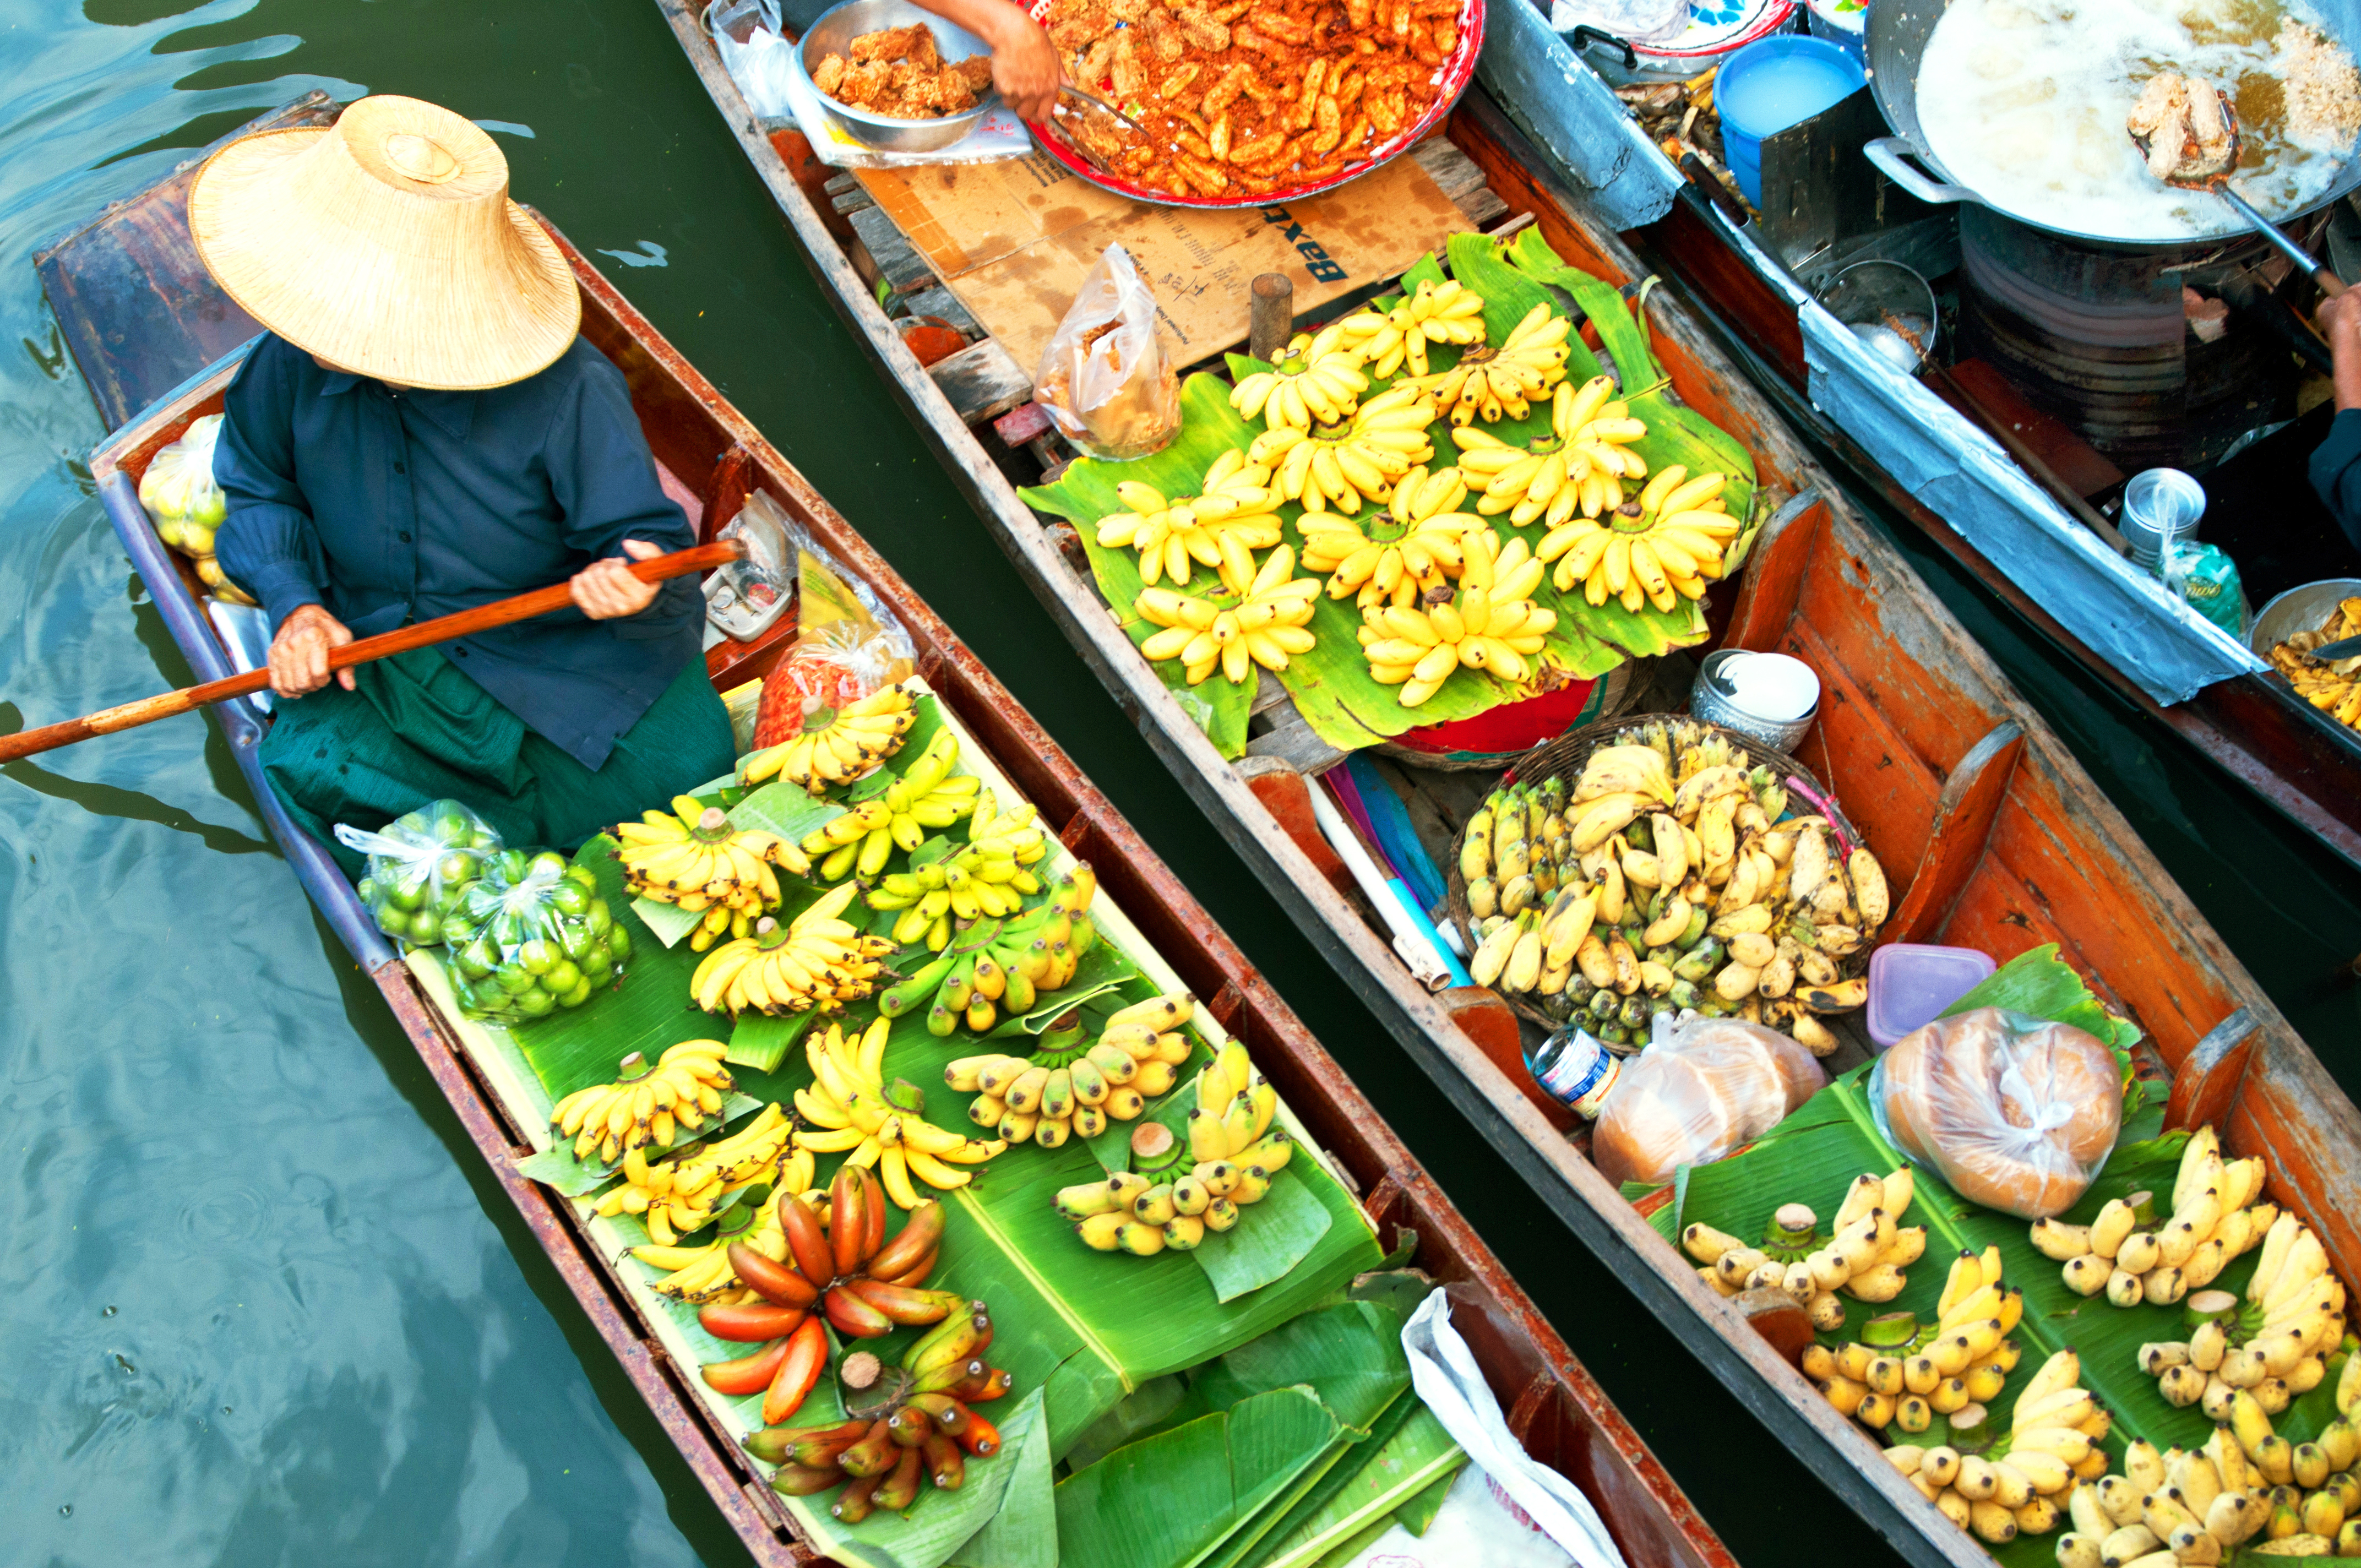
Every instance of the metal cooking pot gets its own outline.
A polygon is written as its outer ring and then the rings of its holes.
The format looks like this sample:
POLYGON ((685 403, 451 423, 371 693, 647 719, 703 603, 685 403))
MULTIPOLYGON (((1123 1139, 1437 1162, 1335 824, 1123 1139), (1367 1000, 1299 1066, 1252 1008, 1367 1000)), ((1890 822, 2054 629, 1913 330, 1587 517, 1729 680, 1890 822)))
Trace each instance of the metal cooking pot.
MULTIPOLYGON (((1984 205, 2017 223, 2080 241, 2104 246, 2179 247, 2247 236, 2250 232, 2226 203, 2218 203, 2219 224, 2202 234, 2162 240, 2126 238, 2038 225, 1987 199, 1974 188, 1954 182, 1943 166, 1925 150, 1926 139, 1916 107, 1916 86, 1927 41, 1947 8, 1947 0, 1880 0, 1870 7, 1865 43, 1869 80, 1877 104, 1896 135, 1870 141, 1862 149, 1872 163, 1909 193, 1928 203, 1973 203, 1984 205)), ((2341 44, 2361 36, 2361 0, 2318 0, 2318 24, 2341 44)), ((2315 212, 2361 186, 2361 158, 2349 158, 2334 181, 2302 210, 2315 212)), ((2270 215, 2284 225, 2302 213, 2279 213, 2270 215)))
POLYGON ((996 90, 988 90, 975 105, 959 114, 928 119, 902 119, 857 109, 822 94, 810 80, 812 70, 830 52, 848 56, 852 38, 866 34, 923 22, 934 35, 939 54, 948 62, 991 52, 990 46, 980 38, 905 0, 846 0, 821 14, 799 42, 793 57, 796 69, 829 115, 840 127, 863 145, 884 151, 918 152, 939 150, 964 139, 984 115, 1002 104, 996 90))

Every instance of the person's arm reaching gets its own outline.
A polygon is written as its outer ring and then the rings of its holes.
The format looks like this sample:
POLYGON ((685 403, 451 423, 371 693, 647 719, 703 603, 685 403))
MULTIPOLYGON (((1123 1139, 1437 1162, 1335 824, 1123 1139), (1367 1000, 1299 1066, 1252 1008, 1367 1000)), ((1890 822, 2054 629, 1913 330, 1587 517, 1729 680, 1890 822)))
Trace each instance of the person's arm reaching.
POLYGON ((615 630, 627 638, 657 638, 672 634, 702 608, 697 587, 689 577, 653 585, 630 575, 628 563, 689 547, 697 542, 679 507, 664 495, 621 375, 602 362, 586 374, 551 431, 547 459, 554 493, 566 516, 566 534, 568 543, 598 558, 570 580, 573 602, 588 620, 629 621, 615 630))
POLYGON ((2350 540, 2361 547, 2361 292, 2348 291, 2322 302, 2317 318, 2333 352, 2333 378, 2336 411, 2328 436, 2312 455, 2308 471, 2313 488, 2350 540))
MULTIPOLYGON (((266 338, 241 367, 226 392, 225 422, 214 455, 214 477, 225 492, 227 516, 217 536, 217 556, 225 574, 258 598, 276 630, 268 657, 273 689, 281 697, 297 698, 327 684, 329 650, 352 641, 352 634, 322 603, 323 556, 309 506, 292 477, 291 391, 285 379, 290 347, 266 338)), ((355 685, 350 669, 336 677, 347 690, 355 685)))
POLYGON ((923 7, 983 39, 991 49, 994 83, 1007 105, 1028 122, 1047 123, 1052 116, 1057 92, 1065 75, 1058 51, 1042 27, 1012 0, 916 0, 923 7))

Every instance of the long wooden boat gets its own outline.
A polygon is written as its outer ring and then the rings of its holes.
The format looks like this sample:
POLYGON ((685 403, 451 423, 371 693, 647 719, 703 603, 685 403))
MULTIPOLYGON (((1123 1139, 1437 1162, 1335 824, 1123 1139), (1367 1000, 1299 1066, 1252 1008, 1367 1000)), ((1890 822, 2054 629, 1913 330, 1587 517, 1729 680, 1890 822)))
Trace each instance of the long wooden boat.
MULTIPOLYGON (((2220 1120, 2237 1152, 2271 1157, 2274 1195, 2312 1220, 2347 1274, 2361 1264, 2361 1235, 2345 1212, 2361 1169, 2361 1114, 2054 734, 1712 341, 1695 312, 1658 294, 1646 306, 1657 352, 1680 398, 1749 446, 1763 493, 1786 496, 1756 547, 1717 637, 1720 646, 1785 652, 1813 665, 1827 695, 1801 760, 1828 782, 1904 892, 1883 937, 1974 947, 2004 959, 2053 941, 2109 1007, 2139 1022, 2169 1079, 2172 1124, 2220 1120)), ((1311 784, 1288 759, 1285 736, 1227 762, 1115 625, 1077 552, 1060 548, 1061 523, 1031 511, 1005 473, 1019 462, 955 379, 930 375, 901 338, 823 208, 857 202, 789 128, 763 126, 748 111, 686 0, 657 2, 844 314, 958 482, 1090 665, 1231 844, 1391 1034, 1566 1225, 1831 1490, 1913 1563, 1973 1564, 1986 1559, 1711 1289, 1588 1160, 1525 1068, 1516 1017, 1488 991, 1424 989, 1343 888, 1345 877, 1308 809, 1311 784)), ((1595 228, 1497 105, 1479 89, 1457 105, 1428 167, 1473 170, 1498 228, 1532 223, 1567 262, 1624 286, 1645 275, 1620 238, 1595 228)), ((1405 771, 1438 800, 1454 796, 1454 781, 1405 771)))
MULTIPOLYGON (((1414 1264, 1452 1290, 1455 1316, 1526 1451, 1582 1486, 1634 1568, 1722 1568, 1735 1561, 1579 1361, 1345 1073, 1155 854, 1060 748, 846 521, 553 228, 583 289, 583 335, 622 369, 666 487, 708 539, 757 489, 768 495, 900 618, 917 641, 920 676, 1032 803, 1063 845, 1096 868, 1101 886, 1222 1025, 1240 1039, 1352 1183, 1385 1246, 1415 1236, 1414 1264)), ((48 247, 38 260, 49 293, 112 433, 91 456, 92 474, 117 532, 182 652, 202 679, 234 673, 184 560, 166 550, 137 501, 137 482, 151 457, 201 415, 218 410, 241 343, 258 329, 203 274, 186 235, 184 171, 48 247)), ((420 977, 387 943, 323 847, 291 825, 255 762, 265 722, 241 700, 213 710, 274 835, 305 890, 374 981, 496 1178, 722 1515, 759 1563, 791 1566, 823 1562, 794 1534, 774 1495, 696 1392, 696 1372, 669 1354, 609 1258, 588 1241, 586 1209, 519 1175, 514 1161, 532 1146, 420 977)), ((758 676, 793 643, 792 617, 752 644, 717 646, 708 665, 724 690, 758 676)), ((336 105, 317 93, 247 128, 329 122, 336 105)))
MULTIPOLYGON (((2155 580, 2089 547, 2090 531, 2065 509, 2085 496, 2103 501, 2121 472, 1995 378, 1961 380, 1939 400, 1905 385, 1861 389, 1832 414, 1813 396, 1812 334, 1812 293, 1773 253, 1762 227, 1677 170, 1629 116, 1602 80, 1529 3, 1498 7, 1480 76, 1538 149, 1537 171, 1603 207, 1651 269, 1686 283, 1699 320, 1788 420, 2070 657, 2344 858, 2361 866, 2361 734, 2307 704, 2281 675, 2225 638, 2173 620, 2179 609, 2155 580), (2169 697, 2126 667, 2168 641, 2189 651, 2169 697), (2056 480, 2032 474, 1987 433, 2004 424, 2029 440, 2056 480), (1988 482, 1973 482, 1967 470, 1985 467, 1988 482)), ((2302 332, 2284 306, 2269 301, 2237 321, 2236 331, 2302 332)), ((2342 576, 2333 564, 2312 575, 2342 576)))

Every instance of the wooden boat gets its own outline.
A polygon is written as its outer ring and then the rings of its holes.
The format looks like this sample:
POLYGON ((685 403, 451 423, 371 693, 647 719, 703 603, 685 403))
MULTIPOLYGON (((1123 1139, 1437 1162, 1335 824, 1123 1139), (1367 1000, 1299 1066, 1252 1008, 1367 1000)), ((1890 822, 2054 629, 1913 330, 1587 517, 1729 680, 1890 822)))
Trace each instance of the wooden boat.
MULTIPOLYGON (((2361 865, 2361 734, 2305 703, 2283 676, 2255 661, 2216 664, 2209 683, 2168 704, 2090 639, 2099 632, 2062 621, 2042 581, 2072 564, 2077 503, 2108 500, 2124 473, 1988 369, 1961 371, 1920 409, 1949 449, 1988 444, 1987 433, 2006 430, 2030 444, 2041 473, 1998 451, 1990 461, 2021 488, 2009 534, 1966 529, 1870 451, 1859 422, 1836 419, 1815 403, 1798 310, 1808 291, 1769 253, 1769 240, 1704 173, 1685 176, 1630 120, 1606 86, 1531 5, 1499 7, 1481 77, 1543 153, 1533 168, 1567 191, 1624 183, 1631 192, 1600 191, 1646 267, 1686 284, 1699 319, 1727 356, 1747 368, 1781 414, 1892 510, 1906 518, 2060 650, 2351 863, 2361 865)), ((2210 515, 2205 532, 2247 564, 2251 608, 2301 581, 2351 575, 2351 553, 2300 482, 2288 502, 2307 516, 2299 525, 2275 502, 2268 524, 2249 531, 2210 515)), ((2158 632, 2168 604, 2159 589, 2111 596, 2106 618, 2128 645, 2158 632)), ((2235 331, 2268 333, 2321 358, 2326 353, 2284 301, 2269 297, 2239 315, 2235 331)), ((2300 472, 2308 450, 2274 457, 2300 472)))
MULTIPOLYGON (((2110 1008, 2139 1021, 2170 1084, 2171 1124, 2219 1120, 2238 1153, 2271 1156, 2275 1193, 2318 1226, 2340 1270, 2361 1266, 2361 1234, 2343 1212, 2361 1169, 2361 1115, 2058 739, 1714 344, 1694 312, 1658 296, 1646 307, 1659 356, 1681 398, 1751 448, 1764 494, 1784 495, 1730 602, 1713 616, 1719 645, 1784 652, 1814 665, 1827 695, 1800 758, 1835 791, 1902 891, 1885 937, 1975 947, 2004 959, 2052 941, 2110 1008)), ((1984 1563, 1978 1543, 1952 1527, 1708 1288, 1565 1135, 1568 1120, 1525 1070, 1517 1018, 1489 992, 1421 987, 1356 903, 1309 808, 1311 788, 1278 734, 1234 765, 1221 757, 1109 616, 1079 552, 1060 549, 1060 524, 1027 509, 1005 470, 1017 463, 955 379, 930 375, 909 350, 820 209, 856 200, 788 129, 766 129, 750 115, 685 0, 658 0, 696 67, 856 333, 862 336, 950 472, 1088 663, 1228 840, 1404 1048, 1572 1231, 1827 1486, 1916 1563, 1984 1563)), ((1428 167, 1472 170, 1499 229, 1532 223, 1570 263, 1626 286, 1645 274, 1620 239, 1598 230, 1543 173, 1542 157, 1479 88, 1460 102, 1428 167)), ((1463 778, 1405 768, 1401 781, 1438 802, 1455 828, 1471 805, 1463 778)))
MULTIPOLYGON (((1581 1484, 1634 1568, 1721 1568, 1734 1561, 1647 1447, 1461 1215, 1303 1025, 1057 744, 851 526, 554 228, 583 289, 583 335, 622 368, 666 486, 707 538, 756 489, 766 493, 900 617, 917 644, 919 674, 1074 851, 1222 1025, 1242 1041, 1351 1180, 1386 1246, 1416 1234, 1414 1263, 1452 1289, 1455 1315, 1527 1452, 1581 1484)), ((218 409, 240 345, 258 329, 206 278, 187 238, 184 203, 192 166, 45 249, 38 260, 47 290, 112 433, 91 457, 93 477, 115 527, 180 648, 203 679, 233 672, 185 562, 164 548, 137 499, 145 465, 195 418, 218 409)), ((691 1469, 758 1563, 796 1566, 823 1561, 794 1536, 774 1496, 693 1391, 696 1372, 668 1355, 610 1261, 588 1242, 583 1211, 515 1171, 530 1144, 412 968, 390 948, 323 848, 291 826, 255 762, 263 724, 242 701, 214 709, 270 828, 303 887, 377 985, 492 1171, 691 1469)), ((793 641, 792 617, 750 645, 720 644, 708 658, 718 687, 759 676, 793 641)), ((247 129, 329 122, 336 106, 318 93, 247 129)))

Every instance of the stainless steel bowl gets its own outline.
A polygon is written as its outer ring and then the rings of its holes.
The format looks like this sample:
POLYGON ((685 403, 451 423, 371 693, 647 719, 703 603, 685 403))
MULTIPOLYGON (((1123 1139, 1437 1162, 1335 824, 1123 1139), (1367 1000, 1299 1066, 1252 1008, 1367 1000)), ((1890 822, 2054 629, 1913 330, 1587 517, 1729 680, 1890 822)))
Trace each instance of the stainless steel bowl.
POLYGON ((2270 649, 2298 632, 2315 630, 2325 624, 2342 599, 2361 596, 2361 578, 2325 579, 2289 589, 2272 598, 2252 620, 2246 640, 2255 654, 2267 658, 2270 649))
POLYGON ((923 22, 933 33, 939 54, 947 63, 992 51, 980 38, 905 0, 846 0, 819 15, 795 52, 796 69, 811 89, 826 114, 851 137, 868 147, 884 151, 921 152, 943 149, 963 139, 984 115, 1002 103, 996 92, 989 89, 974 107, 957 115, 932 119, 906 120, 873 114, 846 105, 819 92, 812 80, 812 68, 831 52, 850 59, 850 46, 854 37, 923 22))
POLYGON ((1708 654, 1701 663, 1690 694, 1690 711, 1695 718, 1743 733, 1780 751, 1792 754, 1817 718, 1818 703, 1795 719, 1772 720, 1752 712, 1715 687, 1709 678, 1723 663, 1747 650, 1722 649, 1708 654))

